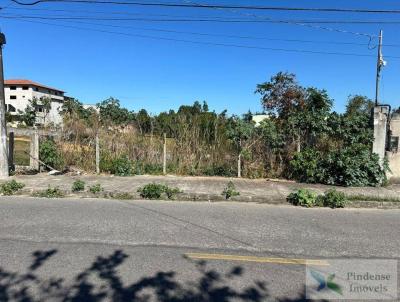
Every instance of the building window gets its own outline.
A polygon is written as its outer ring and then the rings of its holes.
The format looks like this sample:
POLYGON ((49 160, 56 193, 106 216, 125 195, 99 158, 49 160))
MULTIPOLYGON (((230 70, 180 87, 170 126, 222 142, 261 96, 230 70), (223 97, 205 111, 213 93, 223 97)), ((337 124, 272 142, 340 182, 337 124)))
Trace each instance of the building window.
POLYGON ((16 90, 18 88, 15 86, 10 86, 10 90, 16 90))
POLYGON ((10 98, 12 100, 16 100, 17 99, 16 95, 11 95, 10 98))
POLYGON ((16 108, 10 104, 7 104, 7 111, 10 112, 16 112, 16 108))
POLYGON ((29 90, 29 87, 27 86, 23 86, 22 89, 25 90, 29 90))
POLYGON ((39 88, 37 87, 35 87, 35 91, 39 91, 39 88))

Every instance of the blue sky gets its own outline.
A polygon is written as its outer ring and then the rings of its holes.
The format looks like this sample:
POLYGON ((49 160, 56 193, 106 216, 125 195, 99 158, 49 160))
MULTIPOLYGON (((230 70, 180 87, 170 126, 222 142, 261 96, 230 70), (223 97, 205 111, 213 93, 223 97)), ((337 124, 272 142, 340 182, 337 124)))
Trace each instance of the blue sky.
MULTIPOLYGON (((0 18, 0 25, 7 38, 7 44, 4 50, 5 78, 26 78, 65 90, 68 95, 75 97, 84 103, 96 103, 110 96, 118 97, 124 106, 135 111, 144 108, 153 113, 177 108, 182 104, 191 104, 196 100, 208 102, 210 109, 220 112, 225 109, 230 113, 240 114, 249 110, 258 111, 262 110, 258 96, 254 94, 256 84, 267 80, 278 71, 294 72, 302 85, 324 88, 335 101, 335 110, 342 112, 349 94, 362 94, 374 98, 375 85, 376 49, 368 49, 368 37, 345 33, 332 32, 298 25, 263 23, 162 22, 130 20, 126 21, 109 21, 88 20, 68 21, 35 19, 31 22, 0 18), (364 54, 372 57, 312 54, 196 44, 139 37, 134 35, 143 35, 162 38, 274 48, 364 54), (229 38, 225 35, 253 36, 258 38, 287 39, 355 43, 359 45, 293 42, 258 39, 229 38), (144 30, 142 28, 217 34, 225 36, 204 36, 144 30)), ((57 3, 40 4, 26 8, 5 0, 0 0, 0 7, 7 7, 1 10, 0 16, 66 16, 164 18, 227 18, 258 20, 263 17, 278 19, 373 20, 398 21, 400 15, 279 12, 246 12, 214 10, 100 5, 57 3), (255 14, 260 17, 243 15, 247 13, 255 14), (125 16, 119 12, 132 14, 125 16)), ((355 0, 317 1, 241 1, 237 0, 215 1, 197 0, 196 3, 209 3, 284 6, 400 9, 396 1, 359 1, 355 0)), ((399 79, 400 59, 387 58, 388 64, 383 73, 381 96, 383 102, 400 107, 399 79)), ((384 44, 400 44, 399 24, 323 24, 328 27, 349 31, 377 35, 380 29, 384 29, 384 44)), ((400 47, 384 47, 384 56, 400 56, 400 47)), ((185 0, 167 0, 159 1, 143 0, 142 2, 164 2, 185 3, 185 0)))

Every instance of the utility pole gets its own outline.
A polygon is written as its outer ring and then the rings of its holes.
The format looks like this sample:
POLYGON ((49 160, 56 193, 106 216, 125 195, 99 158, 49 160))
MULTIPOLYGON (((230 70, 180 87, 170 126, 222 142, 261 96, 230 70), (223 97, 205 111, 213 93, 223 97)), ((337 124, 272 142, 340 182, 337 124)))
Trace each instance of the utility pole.
POLYGON ((386 62, 383 60, 382 49, 383 32, 384 31, 380 30, 379 38, 378 53, 377 64, 376 83, 375 103, 375 106, 378 106, 379 102, 379 93, 380 75, 382 67, 386 65, 386 62))
POLYGON ((5 99, 4 82, 3 65, 3 61, 2 48, 6 43, 6 39, 4 34, 0 32, 0 177, 8 177, 9 175, 8 157, 7 142, 7 132, 6 127, 5 110, 6 112, 5 105, 5 99))

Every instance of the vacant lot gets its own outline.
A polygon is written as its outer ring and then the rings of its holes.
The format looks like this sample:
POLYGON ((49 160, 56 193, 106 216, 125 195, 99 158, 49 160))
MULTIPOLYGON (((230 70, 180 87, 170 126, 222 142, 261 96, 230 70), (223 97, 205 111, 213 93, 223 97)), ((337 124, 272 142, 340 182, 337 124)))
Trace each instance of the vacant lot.
POLYGON ((19 165, 28 166, 30 161, 29 157, 30 145, 30 138, 26 136, 23 136, 19 137, 15 137, 14 150, 14 163, 15 165, 19 165))

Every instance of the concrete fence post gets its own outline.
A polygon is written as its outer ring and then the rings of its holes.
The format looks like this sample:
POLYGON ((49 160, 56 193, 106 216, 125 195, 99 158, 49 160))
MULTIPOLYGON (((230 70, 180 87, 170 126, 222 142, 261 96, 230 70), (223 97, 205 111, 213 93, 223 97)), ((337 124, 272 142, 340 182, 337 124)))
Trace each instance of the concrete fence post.
POLYGON ((9 168, 12 172, 13 171, 15 170, 14 161, 14 132, 10 131, 12 132, 9 132, 8 150, 8 162, 9 168))
POLYGON ((164 133, 164 138, 163 155, 163 174, 166 175, 167 173, 167 157, 166 159, 167 155, 167 140, 166 133, 164 133))
POLYGON ((95 142, 96 161, 96 174, 100 174, 100 150, 99 141, 99 137, 98 133, 96 133, 95 142))
POLYGON ((35 130, 31 136, 30 151, 30 168, 33 170, 39 170, 40 166, 39 161, 39 134, 37 130, 35 130))

